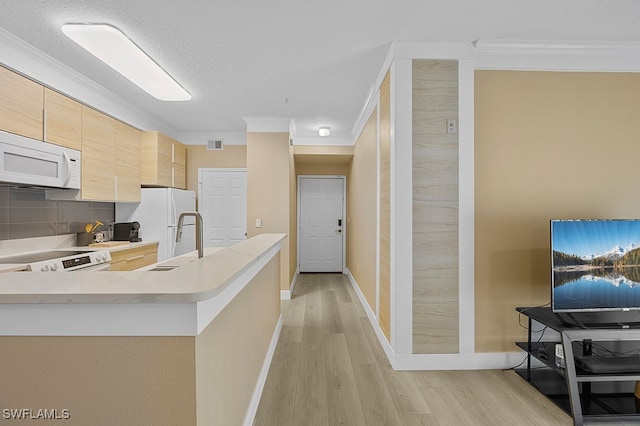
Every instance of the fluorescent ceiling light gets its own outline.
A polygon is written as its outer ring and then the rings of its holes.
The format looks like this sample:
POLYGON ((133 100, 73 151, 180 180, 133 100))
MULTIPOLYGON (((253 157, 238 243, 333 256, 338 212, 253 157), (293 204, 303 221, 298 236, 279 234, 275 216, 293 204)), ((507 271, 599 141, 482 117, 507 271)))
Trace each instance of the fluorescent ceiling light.
POLYGON ((79 45, 157 99, 165 101, 187 101, 191 99, 191 95, 183 88, 152 59, 116 27, 106 24, 67 24, 62 26, 63 33, 79 45))
POLYGON ((330 127, 326 126, 320 126, 319 129, 318 134, 319 132, 319 136, 329 136, 330 134, 330 127))

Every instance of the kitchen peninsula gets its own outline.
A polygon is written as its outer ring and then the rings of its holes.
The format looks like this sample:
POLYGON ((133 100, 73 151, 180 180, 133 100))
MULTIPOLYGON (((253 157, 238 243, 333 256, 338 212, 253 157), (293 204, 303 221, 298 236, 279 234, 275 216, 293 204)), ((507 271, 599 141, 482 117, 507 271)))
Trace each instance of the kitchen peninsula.
POLYGON ((252 420, 271 355, 280 330, 279 269, 280 246, 285 234, 262 234, 228 248, 211 249, 199 260, 194 252, 176 259, 175 268, 149 268, 131 272, 109 271, 54 273, 8 272, 0 274, 0 415, 4 421, 13 415, 35 415, 40 411, 65 418, 60 424, 238 425, 252 420))

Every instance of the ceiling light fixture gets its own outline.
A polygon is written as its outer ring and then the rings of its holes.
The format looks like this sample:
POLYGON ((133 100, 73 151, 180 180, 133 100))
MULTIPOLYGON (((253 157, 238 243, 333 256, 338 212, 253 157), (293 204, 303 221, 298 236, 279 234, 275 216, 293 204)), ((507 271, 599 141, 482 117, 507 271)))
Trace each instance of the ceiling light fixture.
POLYGON ((108 24, 67 24, 62 26, 63 33, 79 45, 157 99, 164 101, 187 101, 191 99, 191 95, 151 58, 131 40, 117 28, 108 24))
POLYGON ((329 136, 330 134, 330 127, 326 126, 320 126, 318 132, 319 136, 329 136))

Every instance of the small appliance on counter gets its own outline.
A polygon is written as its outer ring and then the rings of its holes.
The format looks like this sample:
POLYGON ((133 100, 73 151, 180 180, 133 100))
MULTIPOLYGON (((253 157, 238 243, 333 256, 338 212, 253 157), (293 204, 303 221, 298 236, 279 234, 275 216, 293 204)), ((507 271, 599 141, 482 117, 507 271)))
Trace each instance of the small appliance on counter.
POLYGON ((113 224, 113 236, 112 240, 116 241, 120 241, 139 242, 143 240, 139 236, 140 223, 136 221, 133 222, 121 222, 113 224))

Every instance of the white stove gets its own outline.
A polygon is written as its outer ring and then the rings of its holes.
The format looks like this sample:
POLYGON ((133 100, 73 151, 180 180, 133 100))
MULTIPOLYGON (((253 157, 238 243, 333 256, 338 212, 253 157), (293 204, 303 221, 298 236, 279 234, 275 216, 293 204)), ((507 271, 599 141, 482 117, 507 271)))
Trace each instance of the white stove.
POLYGON ((0 264, 25 264, 28 271, 37 272, 52 272, 75 271, 82 270, 86 271, 93 270, 106 270, 110 269, 111 256, 108 250, 57 249, 56 249, 34 252, 0 258, 0 264))

